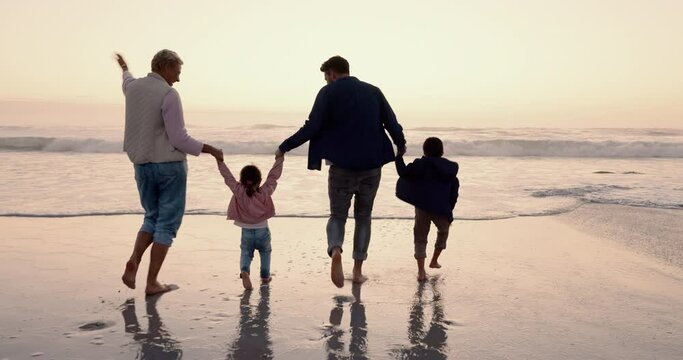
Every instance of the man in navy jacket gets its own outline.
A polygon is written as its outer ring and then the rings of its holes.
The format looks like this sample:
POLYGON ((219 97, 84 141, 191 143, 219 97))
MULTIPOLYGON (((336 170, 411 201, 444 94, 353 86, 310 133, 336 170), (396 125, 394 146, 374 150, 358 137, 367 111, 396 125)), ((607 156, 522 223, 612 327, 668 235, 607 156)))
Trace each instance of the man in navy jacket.
POLYGON ((371 231, 371 214, 375 196, 381 179, 381 166, 394 160, 394 150, 388 132, 400 155, 405 153, 405 140, 402 128, 389 104, 379 88, 350 76, 349 62, 339 56, 334 56, 321 65, 320 69, 324 74, 327 84, 319 91, 307 121, 297 132, 283 142, 277 150, 278 154, 287 152, 309 141, 308 160, 308 170, 320 170, 323 158, 329 165, 328 189, 331 211, 327 226, 328 254, 332 259, 331 270, 331 280, 337 287, 343 287, 344 280, 341 257, 345 225, 351 201, 355 194, 354 210, 355 226, 353 256, 354 260, 353 281, 360 284, 367 279, 362 273, 362 263, 366 259, 371 231))
POLYGON ((453 220, 453 210, 458 199, 459 187, 459 181, 457 177, 459 166, 456 162, 443 158, 443 142, 434 136, 426 139, 423 145, 424 157, 415 160, 406 166, 402 157, 397 157, 396 162, 397 171, 400 177, 396 187, 396 194, 398 198, 415 206, 414 244, 418 270, 418 281, 426 281, 426 274, 424 266, 428 234, 432 222, 437 226, 437 236, 434 252, 429 267, 434 268, 442 267, 438 262, 439 255, 446 247, 450 224, 453 220))

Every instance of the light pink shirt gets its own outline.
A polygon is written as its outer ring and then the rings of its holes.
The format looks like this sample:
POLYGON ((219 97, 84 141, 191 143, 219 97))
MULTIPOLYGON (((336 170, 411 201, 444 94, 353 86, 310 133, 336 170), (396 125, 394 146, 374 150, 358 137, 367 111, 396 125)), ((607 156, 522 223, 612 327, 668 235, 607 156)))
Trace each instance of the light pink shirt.
MULTIPOLYGON (((184 153, 198 156, 203 148, 203 144, 190 136, 187 132, 184 120, 182 106, 178 92, 174 89, 171 89, 163 100, 161 111, 164 122, 164 126, 170 142, 173 147, 184 153)), ((136 79, 132 75, 129 71, 123 71, 123 83, 122 87, 124 92, 128 84, 136 79)), ((162 77, 155 73, 151 73, 147 76, 152 76, 157 77, 164 81, 162 77)))
POLYGON ((275 162, 262 186, 250 197, 247 195, 245 187, 238 181, 235 178, 225 163, 220 161, 218 168, 225 181, 225 184, 229 187, 233 194, 228 207, 227 214, 227 218, 235 221, 236 225, 244 227, 251 227, 249 225, 264 223, 268 219, 275 215, 275 210, 272 196, 277 186, 277 181, 282 174, 284 157, 278 157, 275 162))

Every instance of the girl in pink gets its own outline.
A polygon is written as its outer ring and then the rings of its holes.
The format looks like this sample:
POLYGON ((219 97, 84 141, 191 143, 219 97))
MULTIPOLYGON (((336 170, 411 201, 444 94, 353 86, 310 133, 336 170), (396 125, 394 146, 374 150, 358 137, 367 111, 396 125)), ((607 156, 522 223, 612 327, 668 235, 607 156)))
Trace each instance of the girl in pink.
POLYGON ((262 186, 260 184, 262 179, 260 170, 255 165, 247 165, 240 171, 240 178, 238 182, 223 161, 218 161, 218 168, 225 181, 225 184, 229 187, 233 194, 227 210, 227 219, 234 220, 234 224, 242 228, 240 266, 240 275, 244 288, 248 290, 252 288, 250 277, 250 267, 255 249, 259 251, 261 263, 260 274, 262 284, 268 284, 271 280, 270 272, 271 246, 271 236, 267 220, 275 215, 274 204, 271 197, 277 187, 277 180, 281 175, 283 168, 284 156, 276 156, 274 164, 262 186))

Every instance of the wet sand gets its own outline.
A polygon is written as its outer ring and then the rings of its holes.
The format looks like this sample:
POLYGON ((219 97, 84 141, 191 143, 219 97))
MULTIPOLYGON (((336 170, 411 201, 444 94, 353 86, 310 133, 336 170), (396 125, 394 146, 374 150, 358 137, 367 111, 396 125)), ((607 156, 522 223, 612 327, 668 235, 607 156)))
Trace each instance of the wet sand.
MULTIPOLYGON (((486 221, 462 221, 454 223, 448 245, 441 258, 442 269, 429 269, 429 281, 418 284, 412 250, 412 221, 400 220, 374 220, 369 257, 364 269, 370 280, 361 286, 334 287, 329 280, 329 260, 325 254, 324 219, 272 218, 273 249, 271 285, 245 292, 238 277, 239 229, 219 216, 187 216, 159 278, 180 287, 176 291, 148 299, 143 294, 148 257, 143 261, 136 291, 125 288, 119 279, 141 219, 137 216, 62 218, 0 218, 3 231, 0 253, 0 359, 180 359, 274 358, 279 359, 415 359, 610 359, 677 358, 683 351, 683 270, 674 259, 643 250, 648 244, 638 246, 605 232, 632 217, 666 225, 639 227, 643 239, 664 239, 656 245, 672 254, 683 241, 681 233, 672 234, 667 226, 683 223, 683 213, 618 207, 585 206, 568 215, 486 221), (597 225, 586 219, 604 219, 597 225)), ((350 242, 343 257, 347 278, 352 266, 350 242)), ((257 257, 251 271, 259 270, 257 257)), ((428 245, 433 246, 434 228, 428 245)))

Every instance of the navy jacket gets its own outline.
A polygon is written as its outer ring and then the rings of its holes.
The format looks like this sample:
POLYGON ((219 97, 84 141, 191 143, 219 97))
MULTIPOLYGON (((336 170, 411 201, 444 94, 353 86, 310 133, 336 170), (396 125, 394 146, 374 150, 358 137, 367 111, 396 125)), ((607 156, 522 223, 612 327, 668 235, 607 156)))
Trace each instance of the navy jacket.
POLYGON ((457 163, 441 157, 430 157, 425 156, 415 160, 406 166, 402 157, 396 158, 396 166, 399 177, 396 188, 396 196, 400 199, 430 213, 449 216, 449 221, 453 221, 453 210, 458 199, 459 183, 457 176, 459 167, 457 163))
POLYGON ((398 148, 404 147, 406 143, 401 125, 397 121, 396 116, 379 88, 361 81, 354 77, 348 76, 339 79, 323 87, 319 92, 307 121, 297 132, 280 144, 279 149, 285 153, 310 140, 308 155, 308 170, 321 170, 322 159, 330 160, 335 166, 350 170, 366 170, 378 168, 394 160, 394 150, 390 140, 385 131, 386 129, 398 148))

